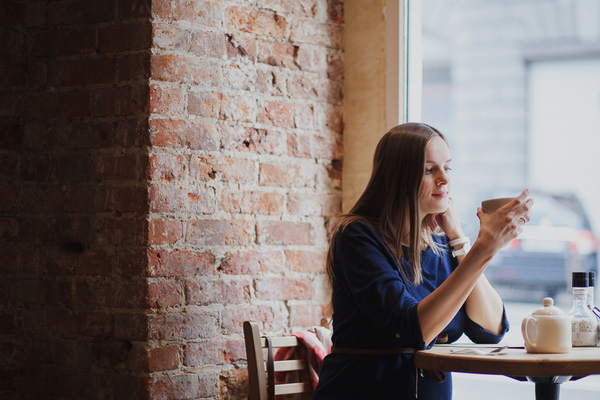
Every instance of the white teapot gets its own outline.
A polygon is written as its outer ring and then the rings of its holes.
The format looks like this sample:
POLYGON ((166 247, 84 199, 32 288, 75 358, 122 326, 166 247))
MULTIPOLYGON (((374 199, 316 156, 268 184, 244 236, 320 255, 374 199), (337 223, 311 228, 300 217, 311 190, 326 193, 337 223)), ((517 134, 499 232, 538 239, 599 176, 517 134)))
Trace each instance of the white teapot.
POLYGON ((568 353, 572 347, 571 316, 567 316, 563 311, 553 305, 554 301, 551 297, 543 298, 543 308, 538 309, 530 315, 524 318, 522 322, 522 332, 525 343, 525 348, 528 353, 568 353))

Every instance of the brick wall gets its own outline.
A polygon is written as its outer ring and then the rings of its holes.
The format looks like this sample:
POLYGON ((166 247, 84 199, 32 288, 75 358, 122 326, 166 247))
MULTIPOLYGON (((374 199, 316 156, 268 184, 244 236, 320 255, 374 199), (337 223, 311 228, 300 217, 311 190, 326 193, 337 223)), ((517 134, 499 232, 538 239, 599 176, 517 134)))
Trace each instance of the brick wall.
POLYGON ((259 320, 264 331, 279 334, 319 323, 328 302, 323 267, 331 219, 340 209, 342 141, 343 17, 342 0, 256 1, 44 0, 4 0, 0 6, 0 325, 0 398, 121 399, 246 398, 247 382, 241 324, 244 319, 259 320))

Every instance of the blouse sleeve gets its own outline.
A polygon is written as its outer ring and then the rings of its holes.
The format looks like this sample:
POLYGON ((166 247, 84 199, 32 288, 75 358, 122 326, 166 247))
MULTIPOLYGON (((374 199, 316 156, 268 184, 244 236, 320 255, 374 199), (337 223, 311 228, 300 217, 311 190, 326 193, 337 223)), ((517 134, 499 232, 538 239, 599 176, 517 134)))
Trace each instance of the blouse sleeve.
POLYGON ((403 345, 419 349, 425 348, 417 313, 418 301, 408 291, 407 284, 401 276, 396 262, 387 248, 371 229, 360 223, 352 223, 345 228, 341 234, 339 244, 336 248, 336 266, 334 272, 336 280, 343 286, 363 315, 370 319, 372 323, 398 338, 403 345))
POLYGON ((510 327, 506 314, 504 307, 503 308, 502 330, 499 335, 494 334, 488 331, 487 331, 478 324, 467 317, 465 327, 465 333, 474 343, 483 344, 496 344, 500 342, 510 327))

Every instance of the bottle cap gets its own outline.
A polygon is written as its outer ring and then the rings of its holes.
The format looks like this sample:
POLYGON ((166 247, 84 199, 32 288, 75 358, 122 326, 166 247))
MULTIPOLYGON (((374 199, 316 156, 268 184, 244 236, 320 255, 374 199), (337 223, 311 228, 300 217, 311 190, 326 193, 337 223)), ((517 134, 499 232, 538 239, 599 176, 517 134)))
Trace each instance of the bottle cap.
POLYGON ((589 271, 588 274, 589 287, 594 287, 595 285, 595 272, 593 271, 589 271))
POLYGON ((587 272, 573 272, 572 275, 572 286, 575 287, 588 287, 589 283, 589 279, 588 274, 587 272))

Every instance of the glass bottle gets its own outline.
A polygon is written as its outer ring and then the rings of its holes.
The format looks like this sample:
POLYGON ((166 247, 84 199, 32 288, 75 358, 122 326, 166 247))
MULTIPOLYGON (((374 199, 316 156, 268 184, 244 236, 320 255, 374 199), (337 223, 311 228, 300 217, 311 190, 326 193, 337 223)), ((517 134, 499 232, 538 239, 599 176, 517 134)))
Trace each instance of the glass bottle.
POLYGON ((596 346, 598 341, 597 329, 598 325, 596 317, 587 306, 589 279, 587 272, 573 272, 572 276, 573 298, 573 306, 567 315, 572 316, 572 345, 575 347, 592 346, 596 346))
POLYGON ((595 293, 595 272, 591 270, 588 274, 588 282, 589 280, 588 289, 588 296, 587 305, 588 307, 596 317, 597 341, 597 345, 600 345, 600 313, 597 307, 595 307, 595 299, 594 301, 595 293))
POLYGON ((588 287, 587 306, 592 310, 593 310, 595 306, 595 298, 594 300, 595 292, 595 272, 591 271, 589 272, 588 273, 588 287))

